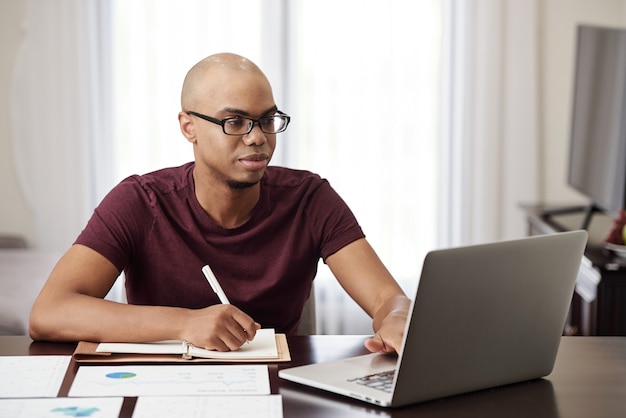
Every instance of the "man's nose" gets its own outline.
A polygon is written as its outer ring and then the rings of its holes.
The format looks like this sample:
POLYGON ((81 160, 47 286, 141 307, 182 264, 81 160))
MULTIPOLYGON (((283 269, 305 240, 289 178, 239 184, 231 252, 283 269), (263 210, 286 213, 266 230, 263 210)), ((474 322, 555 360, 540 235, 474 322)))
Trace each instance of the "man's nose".
POLYGON ((264 144, 267 140, 266 135, 261 129, 258 121, 253 123, 252 130, 248 134, 244 135, 242 139, 246 145, 260 145, 264 144))

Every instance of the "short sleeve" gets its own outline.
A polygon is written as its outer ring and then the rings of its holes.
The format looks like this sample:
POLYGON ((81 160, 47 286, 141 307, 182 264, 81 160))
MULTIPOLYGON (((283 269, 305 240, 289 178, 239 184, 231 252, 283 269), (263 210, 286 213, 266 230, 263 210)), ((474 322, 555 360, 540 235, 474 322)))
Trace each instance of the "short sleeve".
POLYGON ((74 243, 84 245, 98 252, 114 264, 119 271, 123 270, 129 262, 133 255, 133 249, 137 248, 149 233, 153 225, 153 218, 150 193, 142 187, 135 177, 128 177, 109 192, 95 210, 85 228, 74 243))
POLYGON ((345 202, 337 193, 326 180, 323 180, 317 190, 309 196, 310 200, 307 206, 307 216, 310 220, 310 226, 322 237, 320 254, 325 263, 326 258, 335 253, 347 245, 357 240, 365 237, 361 227, 353 213, 345 202))

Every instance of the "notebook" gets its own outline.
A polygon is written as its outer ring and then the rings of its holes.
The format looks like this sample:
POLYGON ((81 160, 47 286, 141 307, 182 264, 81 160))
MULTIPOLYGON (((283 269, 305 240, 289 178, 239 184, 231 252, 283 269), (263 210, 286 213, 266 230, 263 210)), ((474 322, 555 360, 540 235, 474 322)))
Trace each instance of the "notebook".
POLYGON ((587 239, 586 231, 573 231, 507 241, 431 251, 425 258, 420 279, 399 355, 371 354, 334 361, 283 369, 278 372, 281 378, 379 405, 395 407, 543 377, 552 372, 587 239), (390 375, 391 382, 386 384, 373 376, 380 373, 390 375))
POLYGON ((124 353, 147 354, 170 354, 181 355, 184 359, 201 358, 205 358, 225 360, 264 360, 275 359, 279 358, 274 329, 268 328, 257 330, 254 340, 242 345, 238 350, 223 352, 213 350, 209 350, 195 346, 187 341, 173 340, 161 341, 145 343, 100 343, 95 352, 102 353, 124 353))
POLYGON ((81 364, 112 363, 131 363, 142 362, 151 363, 188 362, 201 363, 224 362, 287 362, 291 360, 286 335, 282 333, 275 333, 274 329, 258 329, 254 340, 243 345, 239 350, 224 352, 203 349, 184 341, 174 340, 145 343, 98 343, 83 341, 79 342, 73 354, 74 361, 81 364))

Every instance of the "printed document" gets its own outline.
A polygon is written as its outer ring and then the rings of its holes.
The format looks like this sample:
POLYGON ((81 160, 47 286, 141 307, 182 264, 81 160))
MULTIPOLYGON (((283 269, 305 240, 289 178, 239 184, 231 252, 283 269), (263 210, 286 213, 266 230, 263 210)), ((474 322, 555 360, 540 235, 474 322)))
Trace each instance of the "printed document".
POLYGON ((205 416, 239 418, 283 418, 281 395, 270 395, 268 396, 233 396, 191 397, 138 397, 132 418, 179 417, 196 417, 205 416))
POLYGON ((201 395, 265 395, 270 394, 269 376, 267 365, 205 365, 196 364, 192 365, 148 365, 80 366, 69 392, 69 396, 97 397, 102 396, 178 396, 201 395))
POLYGON ((0 398, 13 398, 56 397, 59 391, 72 356, 59 356, 51 355, 49 356, 0 356, 0 398))
POLYGON ((23 418, 30 418, 34 417, 41 418, 82 417, 105 418, 115 418, 119 417, 121 408, 123 402, 123 398, 120 397, 116 398, 49 398, 27 399, 0 399, 0 417, 23 418))

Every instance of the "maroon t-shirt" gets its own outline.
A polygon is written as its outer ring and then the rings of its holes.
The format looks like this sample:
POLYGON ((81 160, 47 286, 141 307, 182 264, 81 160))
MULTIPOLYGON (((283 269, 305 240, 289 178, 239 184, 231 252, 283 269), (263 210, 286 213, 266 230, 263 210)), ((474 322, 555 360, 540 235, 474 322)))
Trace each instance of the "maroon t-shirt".
POLYGON ((309 294, 320 257, 324 259, 364 235, 351 211, 326 180, 310 172, 270 166, 261 181, 260 199, 249 221, 237 228, 225 229, 215 223, 203 210, 195 197, 193 175, 194 162, 179 167, 163 169, 149 174, 131 176, 120 183, 103 199, 75 243, 89 247, 106 257, 121 271, 125 271, 128 303, 136 304, 202 308, 220 302, 200 269, 208 263, 232 304, 243 310, 264 327, 274 327, 278 332, 293 333, 297 329, 303 306, 309 294))

